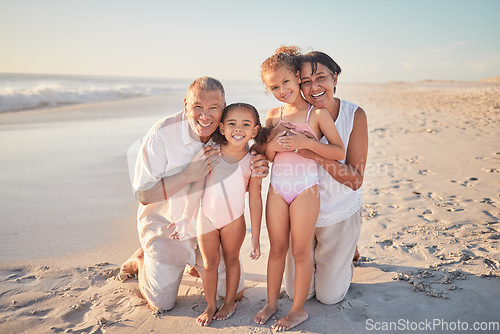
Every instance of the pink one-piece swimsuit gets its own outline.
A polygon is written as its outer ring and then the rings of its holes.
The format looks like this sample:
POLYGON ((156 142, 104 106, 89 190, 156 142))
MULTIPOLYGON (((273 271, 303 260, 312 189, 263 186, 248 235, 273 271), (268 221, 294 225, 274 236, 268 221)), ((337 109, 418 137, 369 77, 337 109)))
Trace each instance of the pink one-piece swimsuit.
MULTIPOLYGON (((294 152, 278 152, 274 159, 271 172, 271 184, 274 189, 279 192, 285 201, 290 205, 296 197, 305 190, 319 183, 318 170, 317 162, 311 159, 303 157, 294 152)), ((309 105, 306 122, 301 124, 291 123, 297 132, 310 132, 318 140, 316 135, 309 124, 310 113, 313 107, 312 105, 309 105)), ((283 110, 282 106, 279 124, 283 122, 282 118, 283 110)))

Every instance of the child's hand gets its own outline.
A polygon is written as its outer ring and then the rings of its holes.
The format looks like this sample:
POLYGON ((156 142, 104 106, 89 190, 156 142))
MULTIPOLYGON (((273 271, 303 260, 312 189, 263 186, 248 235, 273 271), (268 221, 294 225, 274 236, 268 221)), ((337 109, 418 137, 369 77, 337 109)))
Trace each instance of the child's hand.
POLYGON ((251 241, 252 245, 252 250, 249 256, 252 260, 256 260, 261 256, 260 247, 260 243, 258 239, 256 240, 255 241, 252 237, 251 241))
POLYGON ((187 228, 187 222, 184 220, 182 220, 176 223, 172 223, 167 227, 170 228, 171 228, 175 226, 175 229, 169 237, 169 238, 173 239, 177 239, 177 240, 185 238, 187 234, 186 232, 187 228))

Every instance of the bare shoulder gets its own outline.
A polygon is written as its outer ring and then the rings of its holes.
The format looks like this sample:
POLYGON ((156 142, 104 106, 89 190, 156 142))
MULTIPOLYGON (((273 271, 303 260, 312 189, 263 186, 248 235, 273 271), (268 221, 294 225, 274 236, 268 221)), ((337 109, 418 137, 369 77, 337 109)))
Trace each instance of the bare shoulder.
POLYGON ((354 124, 366 124, 367 122, 367 116, 364 110, 360 107, 358 107, 355 112, 354 117, 354 124))
POLYGON ((330 114, 327 109, 323 108, 315 108, 313 111, 314 118, 318 121, 316 122, 329 122, 330 119, 333 123, 333 120, 330 114))
POLYGON ((266 127, 272 126, 273 127, 277 124, 279 119, 280 113, 280 108, 278 107, 276 108, 270 109, 266 115, 266 127))
POLYGON ((270 109, 267 114, 266 117, 266 119, 270 118, 274 118, 279 117, 280 113, 280 108, 278 107, 276 108, 270 109))

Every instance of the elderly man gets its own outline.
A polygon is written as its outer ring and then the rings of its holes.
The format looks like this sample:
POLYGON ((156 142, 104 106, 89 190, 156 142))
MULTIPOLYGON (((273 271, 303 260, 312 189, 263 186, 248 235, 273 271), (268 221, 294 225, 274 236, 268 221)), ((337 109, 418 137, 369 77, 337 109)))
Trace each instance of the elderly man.
MULTIPOLYGON (((144 139, 138 155, 133 186, 139 201, 138 218, 138 230, 141 247, 122 267, 122 272, 138 274, 140 291, 153 310, 171 310, 174 306, 185 265, 195 265, 197 249, 196 238, 177 240, 169 238, 175 227, 173 223, 185 219, 184 215, 189 199, 188 193, 192 183, 206 176, 219 161, 220 153, 218 147, 207 144, 212 134, 218 127, 225 103, 225 94, 223 86, 217 79, 202 76, 191 83, 184 100, 184 111, 163 119, 154 124, 144 139)), ((255 175, 265 177, 268 173, 268 163, 264 156, 258 155, 252 159, 251 167, 255 175)), ((218 293, 225 296, 225 272, 219 275, 218 293)), ((238 289, 240 298, 243 292, 243 278, 241 278, 238 289)))

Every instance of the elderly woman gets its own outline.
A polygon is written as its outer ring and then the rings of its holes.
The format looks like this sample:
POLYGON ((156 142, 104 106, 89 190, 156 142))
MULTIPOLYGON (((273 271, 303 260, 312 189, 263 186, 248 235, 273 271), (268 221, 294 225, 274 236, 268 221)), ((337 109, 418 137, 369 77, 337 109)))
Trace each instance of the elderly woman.
MULTIPOLYGON (((346 159, 339 161, 326 159, 309 150, 298 150, 305 157, 314 159, 324 168, 320 168, 320 211, 316 226, 312 252, 314 272, 308 299, 316 295, 317 300, 325 304, 334 304, 340 302, 348 291, 352 276, 353 266, 352 261, 357 251, 356 247, 360 232, 361 222, 362 197, 361 190, 367 156, 368 144, 367 118, 364 110, 352 103, 335 97, 336 86, 341 67, 329 56, 322 52, 316 51, 303 55, 300 72, 301 90, 307 101, 318 108, 326 108, 333 119, 346 149, 346 159)), ((285 289, 291 299, 294 295, 294 267, 292 255, 288 252, 285 274, 285 289)), ((320 140, 326 142, 324 137, 320 140)))

